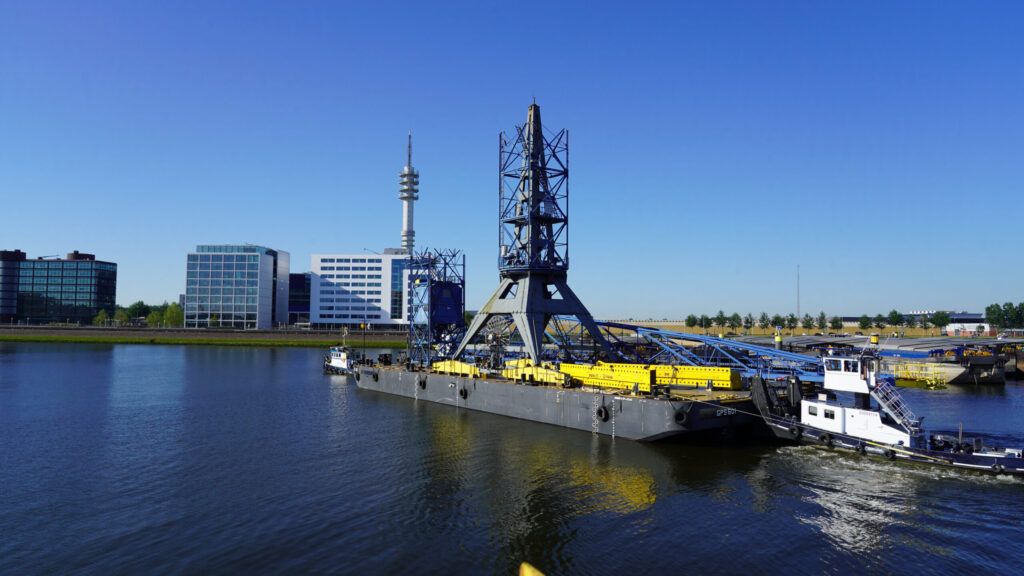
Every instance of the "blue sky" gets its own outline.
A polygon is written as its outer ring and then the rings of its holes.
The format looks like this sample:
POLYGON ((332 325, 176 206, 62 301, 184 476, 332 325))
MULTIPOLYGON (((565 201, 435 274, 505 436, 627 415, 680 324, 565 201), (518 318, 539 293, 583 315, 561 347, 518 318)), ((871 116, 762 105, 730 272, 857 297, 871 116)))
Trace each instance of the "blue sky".
POLYGON ((421 198, 416 207, 417 247, 463 248, 467 256, 467 308, 479 308, 497 285, 497 133, 523 122, 535 96, 547 127, 570 129, 570 285, 599 318, 680 318, 688 314, 796 312, 796 266, 800 266, 800 312, 854 315, 926 309, 982 310, 989 303, 1024 300, 1024 278, 1020 242, 1024 144, 1024 6, 1018 3, 874 2, 537 2, 14 2, 0 0, 0 249, 22 249, 32 257, 82 250, 119 264, 118 303, 174 301, 184 289, 185 254, 202 243, 254 243, 290 251, 293 272, 308 270, 311 253, 374 251, 400 244, 401 206, 397 198, 407 130, 414 130, 414 164, 421 172, 421 198))

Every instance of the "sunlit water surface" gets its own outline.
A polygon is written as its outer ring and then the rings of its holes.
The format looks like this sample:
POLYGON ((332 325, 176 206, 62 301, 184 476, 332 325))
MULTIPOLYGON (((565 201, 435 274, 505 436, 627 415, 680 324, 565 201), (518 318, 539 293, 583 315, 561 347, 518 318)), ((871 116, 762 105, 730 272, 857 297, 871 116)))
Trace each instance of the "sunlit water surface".
MULTIPOLYGON (((1024 569, 1024 482, 1018 479, 889 462, 803 447, 756 443, 726 446, 685 443, 641 444, 359 390, 345 378, 320 373, 321 350, 208 347, 0 344, 0 573, 191 573, 512 574, 523 559, 552 574, 726 573, 847 574, 1021 573, 1024 569)), ((929 428, 986 430, 992 440, 1024 444, 1024 385, 1012 382, 1004 388, 903 391, 929 428)))

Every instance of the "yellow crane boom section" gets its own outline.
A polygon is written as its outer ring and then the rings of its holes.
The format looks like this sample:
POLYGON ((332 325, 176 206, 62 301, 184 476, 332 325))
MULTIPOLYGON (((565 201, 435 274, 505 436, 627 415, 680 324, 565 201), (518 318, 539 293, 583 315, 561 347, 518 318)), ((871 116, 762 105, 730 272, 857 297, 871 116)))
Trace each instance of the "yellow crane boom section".
POLYGON ((569 380, 569 376, 556 370, 541 366, 524 365, 509 367, 502 371, 502 376, 508 379, 512 380, 534 382, 564 386, 568 384, 569 380))
POLYGON ((654 365, 658 385, 664 385, 690 387, 705 387, 710 380, 713 389, 736 390, 742 389, 741 372, 725 367, 705 367, 654 365))
POLYGON ((447 361, 436 362, 431 365, 431 372, 440 373, 451 375, 456 375, 466 377, 479 378, 481 374, 479 368, 471 364, 452 360, 445 360, 447 361))
POLYGON ((706 387, 710 381, 711 388, 723 390, 738 390, 743 388, 739 372, 729 368, 719 367, 700 367, 614 363, 599 362, 595 365, 583 364, 561 364, 560 370, 586 385, 622 389, 631 389, 635 386, 638 392, 650 392, 653 385, 665 385, 675 387, 706 387))
POLYGON ((559 370, 585 385, 621 389, 632 389, 636 387, 638 392, 650 393, 652 386, 655 382, 655 372, 651 367, 637 364, 616 364, 599 362, 595 365, 583 364, 561 364, 559 370))

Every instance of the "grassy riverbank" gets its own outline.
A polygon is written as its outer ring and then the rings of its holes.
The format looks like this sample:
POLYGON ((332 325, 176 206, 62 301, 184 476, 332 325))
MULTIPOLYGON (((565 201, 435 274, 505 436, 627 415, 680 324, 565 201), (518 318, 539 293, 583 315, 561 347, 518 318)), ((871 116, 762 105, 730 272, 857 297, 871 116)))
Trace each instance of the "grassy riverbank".
MULTIPOLYGON (((265 347, 309 347, 320 348, 340 344, 341 335, 326 333, 275 333, 271 331, 253 332, 210 332, 204 331, 119 329, 105 330, 81 329, 2 329, 0 333, 0 342, 86 343, 109 344, 200 345, 265 347)), ((406 348, 406 341, 391 335, 367 335, 365 342, 366 348, 406 348)), ((361 348, 364 344, 363 338, 350 338, 347 343, 350 348, 361 348)))

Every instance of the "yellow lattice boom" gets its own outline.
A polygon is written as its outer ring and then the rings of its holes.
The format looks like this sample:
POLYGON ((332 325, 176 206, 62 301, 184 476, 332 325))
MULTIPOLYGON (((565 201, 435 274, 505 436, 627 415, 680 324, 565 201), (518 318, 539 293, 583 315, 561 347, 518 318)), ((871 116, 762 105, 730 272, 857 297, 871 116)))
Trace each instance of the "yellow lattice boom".
POLYGON ((725 367, 706 367, 684 366, 654 365, 658 385, 665 385, 687 387, 705 387, 710 381, 713 389, 734 390, 742 389, 741 372, 725 367))
POLYGON ((599 361, 596 365, 584 364, 561 364, 559 370, 585 385, 609 388, 624 389, 632 389, 636 387, 639 392, 650 393, 655 380, 654 370, 649 366, 634 364, 604 363, 599 361))

